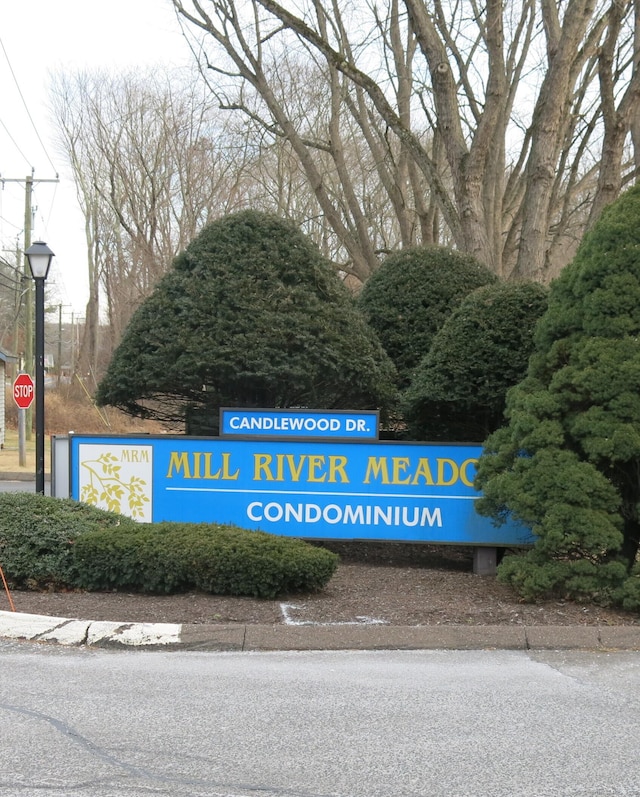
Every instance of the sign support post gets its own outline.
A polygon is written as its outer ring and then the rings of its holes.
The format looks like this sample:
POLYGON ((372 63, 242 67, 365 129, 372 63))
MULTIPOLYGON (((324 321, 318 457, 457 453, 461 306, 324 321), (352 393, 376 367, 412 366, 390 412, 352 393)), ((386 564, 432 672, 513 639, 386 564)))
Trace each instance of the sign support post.
POLYGON ((16 378, 13 385, 13 394, 15 402, 18 407, 18 436, 19 458, 19 467, 26 467, 26 414, 34 399, 35 391, 33 380, 29 374, 25 373, 20 373, 16 378))
POLYGON ((26 467, 26 409, 18 409, 18 441, 19 463, 19 467, 26 467))

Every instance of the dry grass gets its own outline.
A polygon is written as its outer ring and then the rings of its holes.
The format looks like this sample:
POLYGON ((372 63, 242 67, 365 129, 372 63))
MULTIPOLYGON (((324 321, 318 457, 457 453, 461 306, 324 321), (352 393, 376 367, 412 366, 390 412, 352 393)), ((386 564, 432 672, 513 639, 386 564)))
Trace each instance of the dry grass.
MULTIPOLYGON (((96 408, 90 395, 80 383, 46 390, 45 399, 45 471, 49 471, 49 437, 56 434, 63 435, 72 431, 85 434, 116 434, 159 433, 166 430, 159 424, 145 421, 131 417, 111 408, 96 408)), ((9 388, 5 398, 5 419, 6 423, 4 448, 0 452, 0 472, 33 472, 35 467, 35 433, 25 443, 25 464, 21 466, 18 436, 18 411, 9 388)))

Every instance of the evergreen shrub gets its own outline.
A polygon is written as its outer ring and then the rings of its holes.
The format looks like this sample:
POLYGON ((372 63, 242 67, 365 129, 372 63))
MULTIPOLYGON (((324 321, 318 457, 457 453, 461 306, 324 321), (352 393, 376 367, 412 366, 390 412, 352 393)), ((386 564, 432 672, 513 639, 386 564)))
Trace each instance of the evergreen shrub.
POLYGON ((185 591, 189 586, 182 573, 180 551, 172 557, 169 545, 153 524, 139 524, 134 527, 118 527, 107 532, 89 532, 76 542, 73 552, 74 562, 74 586, 92 591, 101 590, 124 590, 167 594, 185 591))
POLYGON ((497 282, 497 277, 484 265, 471 255, 437 246, 422 246, 402 250, 389 256, 364 286, 358 298, 358 303, 370 325, 375 331, 385 350, 397 368, 400 388, 405 388, 411 381, 414 369, 429 350, 434 337, 451 313, 469 293, 479 287, 497 282))
POLYGON ((119 523, 121 528, 135 526, 134 522, 128 518, 68 499, 60 499, 35 494, 19 493, 0 493, 0 564, 11 586, 38 588, 67 585, 73 580, 73 546, 78 537, 92 530, 115 528, 119 523))
POLYGON ((502 424, 507 391, 525 377, 529 358, 534 348, 533 339, 535 326, 547 307, 547 289, 535 283, 498 282, 481 287, 468 294, 446 320, 435 336, 430 349, 414 371, 413 379, 403 398, 404 417, 414 439, 456 442, 481 442, 502 424))
POLYGON ((533 351, 525 378, 508 392, 505 415, 509 422, 486 439, 477 470, 476 486, 484 493, 476 503, 477 511, 500 522, 510 516, 530 527, 536 536, 535 547, 524 555, 506 556, 499 568, 499 577, 516 588, 526 600, 559 597, 618 604, 628 609, 640 609, 638 557, 640 542, 640 288, 640 186, 636 185, 603 211, 601 218, 585 235, 575 257, 551 285, 547 309, 536 326, 533 351))
POLYGON ((188 434, 219 434, 219 407, 321 407, 327 409, 392 409, 396 403, 395 367, 334 268, 315 245, 291 223, 267 214, 248 210, 218 219, 202 229, 135 312, 96 392, 96 403, 115 406, 127 413, 183 425, 188 434))
POLYGON ((218 594, 271 598, 284 593, 320 591, 326 585, 335 571, 339 558, 336 554, 300 540, 218 524, 168 523, 140 524, 127 517, 79 502, 27 493, 0 493, 0 563, 11 588, 77 588, 91 590, 128 590, 146 593, 170 594, 195 589, 218 594))
POLYGON ((125 589, 151 593, 169 593, 196 589, 215 594, 271 598, 285 593, 319 591, 325 586, 335 571, 338 561, 337 555, 299 540, 218 524, 187 524, 167 522, 154 524, 140 524, 133 528, 119 528, 87 533, 77 540, 74 550, 75 577, 77 586, 92 590, 125 589))

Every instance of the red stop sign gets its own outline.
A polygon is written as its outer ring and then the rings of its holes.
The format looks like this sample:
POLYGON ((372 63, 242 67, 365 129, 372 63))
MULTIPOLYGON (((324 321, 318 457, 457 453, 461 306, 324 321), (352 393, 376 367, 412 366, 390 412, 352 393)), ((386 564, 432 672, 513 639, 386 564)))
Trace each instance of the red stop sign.
POLYGON ((35 390, 34 383, 31 376, 26 373, 21 373, 16 378, 13 384, 13 391, 14 399, 18 407, 22 409, 28 409, 33 401, 35 394, 35 390))

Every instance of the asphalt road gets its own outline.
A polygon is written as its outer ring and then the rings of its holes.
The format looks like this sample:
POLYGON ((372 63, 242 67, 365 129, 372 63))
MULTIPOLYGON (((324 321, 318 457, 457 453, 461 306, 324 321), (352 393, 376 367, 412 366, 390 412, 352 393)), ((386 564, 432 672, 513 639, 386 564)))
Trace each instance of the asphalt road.
POLYGON ((640 796, 640 759, 636 753, 640 729, 640 653, 616 653, 491 651, 332 652, 276 653, 117 652, 6 642, 0 644, 0 794, 15 797, 123 797, 156 795, 202 797, 578 797, 640 796))
MULTIPOLYGON (((35 480, 19 479, 11 479, 0 477, 0 492, 35 492, 35 480)), ((45 494, 50 496, 50 483, 47 479, 45 483, 45 494)))

